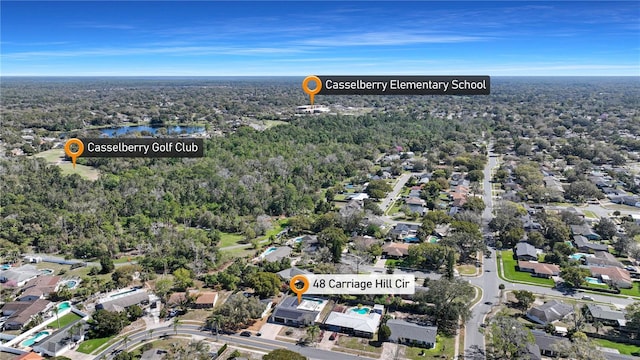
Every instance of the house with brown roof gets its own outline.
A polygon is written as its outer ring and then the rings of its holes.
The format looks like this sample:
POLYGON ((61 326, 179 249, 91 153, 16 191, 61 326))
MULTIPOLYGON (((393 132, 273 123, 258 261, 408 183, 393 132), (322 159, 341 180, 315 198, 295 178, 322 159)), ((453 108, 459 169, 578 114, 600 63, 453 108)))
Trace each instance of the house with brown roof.
POLYGON ((599 278, 605 283, 609 284, 614 285, 620 288, 632 288, 633 284, 632 279, 630 273, 626 269, 622 269, 617 267, 608 267, 590 266, 589 268, 593 277, 599 278))
POLYGON ((32 320, 36 315, 43 314, 51 308, 52 304, 49 300, 38 299, 38 300, 29 302, 25 301, 17 301, 6 303, 2 308, 2 315, 8 317, 4 325, 5 329, 10 330, 20 330, 32 320))
POLYGON ((200 292, 198 293, 193 305, 194 308, 202 309, 206 309, 213 308, 218 300, 218 292, 205 291, 207 292, 200 292))
POLYGON ((31 352, 20 355, 14 358, 13 360, 43 360, 44 358, 38 354, 34 352, 31 352))
POLYGON ((45 275, 32 279, 25 284, 23 291, 18 298, 19 301, 34 301, 38 299, 42 299, 48 297, 50 293, 55 292, 60 281, 60 276, 54 276, 45 275))
POLYGON ((560 266, 553 264, 541 263, 532 261, 528 261, 518 260, 518 270, 532 273, 532 276, 547 278, 554 276, 558 276, 560 273, 560 266))
POLYGON ((399 259, 408 255, 408 251, 410 244, 406 243, 401 243, 392 242, 385 244, 382 248, 382 253, 383 257, 399 259))

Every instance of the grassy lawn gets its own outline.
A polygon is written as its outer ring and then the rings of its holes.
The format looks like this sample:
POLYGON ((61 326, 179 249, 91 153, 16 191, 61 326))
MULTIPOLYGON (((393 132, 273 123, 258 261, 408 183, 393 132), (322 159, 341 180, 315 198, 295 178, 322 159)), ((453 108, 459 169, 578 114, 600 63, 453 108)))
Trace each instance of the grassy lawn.
POLYGON ((637 356, 640 355, 640 347, 635 345, 618 343, 614 342, 604 339, 593 339, 593 341, 597 343, 597 345, 604 347, 616 349, 622 354, 629 355, 633 355, 637 356))
POLYGON ((112 337, 100 338, 92 339, 83 341, 78 347, 77 351, 87 354, 90 354, 98 348, 113 338, 113 335, 112 337))
POLYGON ((629 289, 620 289, 621 291, 621 295, 634 296, 639 297, 640 295, 640 283, 636 282, 634 282, 633 285, 633 287, 629 289))
POLYGON ((58 165, 61 169, 63 174, 69 175, 75 173, 80 175, 80 176, 90 180, 94 180, 98 179, 99 175, 99 171, 92 167, 84 165, 77 164, 75 169, 70 161, 64 161, 64 149, 52 149, 36 154, 33 156, 44 158, 48 163, 58 165))
POLYGON ((237 245, 244 239, 244 236, 237 234, 226 233, 222 232, 221 235, 221 239, 219 245, 218 243, 219 248, 222 248, 237 245))
POLYGON ((337 342, 338 345, 345 348, 374 353, 378 354, 382 354, 382 346, 378 347, 373 346, 368 343, 372 340, 355 337, 348 336, 344 335, 341 335, 337 342))
POLYGON ((82 318, 74 313, 69 313, 59 318, 59 321, 53 320, 55 321, 51 322, 48 326, 52 328, 62 328, 69 324, 78 320, 82 318), (59 322, 59 327, 58 325, 59 322))
POLYGON ((461 275, 475 275, 477 272, 477 268, 473 265, 460 265, 455 268, 459 271, 460 276, 461 275))
POLYGON ((549 279, 534 277, 530 273, 517 271, 516 269, 517 261, 513 257, 513 251, 509 250, 505 250, 500 253, 502 254, 503 270, 502 274, 504 278, 511 281, 532 283, 550 287, 554 286, 553 280, 549 279))
POLYGON ((426 359, 436 359, 443 358, 452 359, 454 354, 455 341, 455 337, 443 337, 438 334, 436 342, 436 347, 433 349, 426 349, 418 347, 407 347, 405 353, 405 358, 415 360, 426 359), (423 356, 419 355, 424 352, 423 356))
POLYGON ((394 201, 393 205, 392 205, 386 213, 388 214, 386 215, 392 215, 400 212, 400 210, 401 206, 399 201, 394 201))
POLYGON ((264 240, 268 239, 272 236, 276 236, 277 234, 285 229, 288 224, 288 220, 287 219, 283 219, 276 222, 275 221, 275 226, 273 227, 269 230, 263 236, 259 237, 260 240, 264 240))

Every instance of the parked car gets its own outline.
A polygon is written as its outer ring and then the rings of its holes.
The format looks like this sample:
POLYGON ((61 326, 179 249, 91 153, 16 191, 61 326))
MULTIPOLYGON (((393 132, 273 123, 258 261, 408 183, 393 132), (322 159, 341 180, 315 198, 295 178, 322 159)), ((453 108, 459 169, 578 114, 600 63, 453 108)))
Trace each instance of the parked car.
POLYGON ((582 300, 594 301, 594 298, 590 296, 586 296, 586 295, 582 297, 582 300))
POLYGON ((251 336, 251 332, 247 331, 242 331, 240 334, 240 336, 246 337, 250 337, 251 336))

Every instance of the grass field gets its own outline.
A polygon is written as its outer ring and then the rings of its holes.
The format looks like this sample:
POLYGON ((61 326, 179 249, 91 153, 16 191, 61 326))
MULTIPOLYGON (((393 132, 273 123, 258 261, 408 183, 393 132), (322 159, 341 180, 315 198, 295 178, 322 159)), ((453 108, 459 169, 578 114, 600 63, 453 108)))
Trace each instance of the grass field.
POLYGON ((640 347, 635 345, 618 343, 604 339, 593 339, 598 345, 603 347, 617 349, 621 354, 638 356, 640 353, 640 347))
POLYGON ((502 274, 506 280, 518 282, 524 282, 542 285, 544 286, 553 287, 554 285, 553 280, 531 276, 531 274, 526 272, 521 272, 516 270, 517 261, 513 257, 513 251, 509 250, 505 250, 501 252, 503 265, 502 274))
POLYGON ((221 235, 221 239, 219 244, 219 248, 222 248, 237 245, 244 239, 244 236, 237 234, 226 233, 222 232, 221 235))
POLYGON ((441 358, 452 359, 454 354, 455 346, 455 337, 443 337, 438 335, 436 339, 436 344, 435 348, 431 349, 427 349, 416 347, 407 347, 405 353, 405 358, 415 360, 426 359, 439 359, 441 358), (424 352, 424 355, 419 355, 424 352))
POLYGON ((640 297, 640 283, 636 282, 634 282, 633 285, 633 287, 629 289, 620 289, 621 291, 621 295, 625 295, 630 296, 640 297))
POLYGON ((74 313, 69 313, 59 318, 59 321, 55 320, 48 325, 49 327, 54 328, 63 328, 67 325, 80 319, 82 318, 74 313), (59 322, 59 327, 58 325, 59 322))
POLYGON ((113 335, 112 337, 100 338, 92 339, 83 341, 78 347, 77 351, 87 354, 90 354, 104 344, 113 338, 113 335))
POLYGON ((337 344, 342 347, 350 349, 363 351, 372 353, 381 354, 382 352, 382 346, 378 347, 373 346, 368 343, 371 340, 354 337, 346 336, 343 335, 338 338, 337 344))
POLYGON ((583 212, 587 218, 597 219, 598 218, 596 214, 592 211, 588 210, 583 210, 583 212))
POLYGON ((63 174, 69 175, 70 174, 77 174, 85 178, 90 180, 94 180, 98 179, 99 175, 99 171, 92 167, 83 165, 77 164, 75 169, 70 161, 64 161, 64 149, 52 149, 33 155, 37 157, 45 158, 44 159, 51 164, 55 164, 61 168, 63 174))
POLYGON ((477 273, 478 269, 473 265, 460 265, 455 268, 458 270, 460 275, 474 275, 477 273))

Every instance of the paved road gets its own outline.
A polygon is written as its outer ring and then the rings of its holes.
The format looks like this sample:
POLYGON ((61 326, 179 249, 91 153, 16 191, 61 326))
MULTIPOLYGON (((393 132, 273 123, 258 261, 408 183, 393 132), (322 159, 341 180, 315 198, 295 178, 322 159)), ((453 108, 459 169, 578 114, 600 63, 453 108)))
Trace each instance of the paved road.
MULTIPOLYGON (((269 352, 275 349, 284 348, 297 352, 307 357, 311 360, 349 360, 368 359, 368 357, 362 356, 356 356, 343 353, 324 350, 292 344, 290 343, 254 337, 249 338, 236 335, 220 335, 218 340, 220 341, 220 347, 224 343, 234 346, 255 348, 265 352, 269 352)), ((127 347, 130 348, 139 343, 166 335, 176 335, 172 323, 165 327, 155 328, 151 337, 147 330, 128 335, 128 340, 127 347)), ((177 329, 177 335, 187 335, 203 337, 212 341, 216 341, 216 335, 208 331, 202 331, 198 325, 179 325, 177 329)), ((125 349, 125 344, 120 340, 107 348, 95 357, 95 359, 112 359, 114 350, 125 349)))
MULTIPOLYGON (((485 316, 490 310, 492 306, 485 302, 497 303, 499 280, 497 273, 495 251, 490 258, 484 260, 482 272, 479 277, 469 278, 470 283, 479 287, 483 290, 482 299, 472 310, 472 314, 470 319, 465 326, 465 334, 464 359, 485 359, 485 346, 484 335, 479 332, 479 327, 484 321, 485 316)), ((492 176, 492 172, 497 165, 497 158, 492 156, 492 143, 488 147, 489 156, 488 161, 484 169, 483 198, 486 206, 482 216, 483 233, 489 233, 488 225, 493 216, 493 205, 491 181, 492 176)))
MULTIPOLYGON (((486 360, 484 335, 479 332, 480 325, 485 321, 486 314, 490 312, 492 307, 500 302, 500 292, 498 288, 500 283, 504 283, 507 290, 527 290, 537 294, 541 294, 549 296, 562 296, 580 299, 584 294, 580 292, 571 293, 567 294, 555 289, 540 286, 511 283, 500 279, 497 272, 497 263, 496 252, 492 251, 491 257, 484 259, 483 270, 480 276, 466 278, 470 283, 483 289, 483 295, 481 301, 472 308, 472 314, 470 319, 465 325, 465 336, 464 359, 481 360, 486 360)), ((490 157, 484 171, 484 200, 486 207, 482 215, 484 234, 489 232, 488 225, 492 218, 493 205, 490 180, 492 171, 497 165, 497 158, 490 157)), ((634 299, 620 298, 589 293, 596 302, 608 303, 621 306, 626 306, 634 302, 634 299)), ((493 154, 489 145, 489 155, 493 154)))
POLYGON ((393 202, 398 196, 401 192, 404 186, 409 179, 414 173, 404 173, 399 176, 393 190, 380 202, 380 207, 383 212, 386 212, 393 202))

